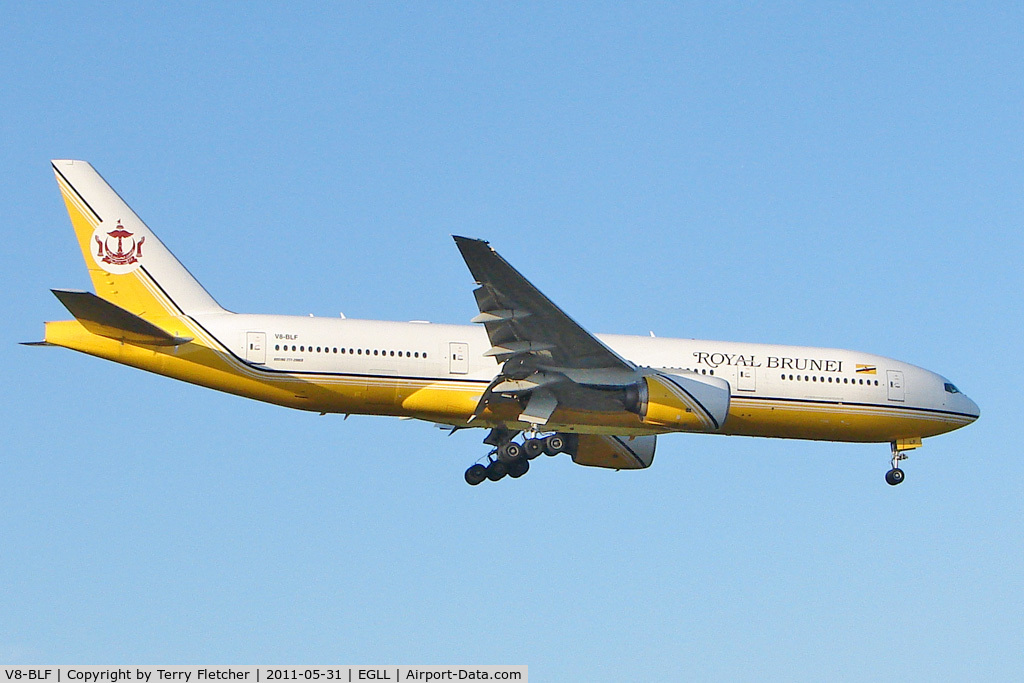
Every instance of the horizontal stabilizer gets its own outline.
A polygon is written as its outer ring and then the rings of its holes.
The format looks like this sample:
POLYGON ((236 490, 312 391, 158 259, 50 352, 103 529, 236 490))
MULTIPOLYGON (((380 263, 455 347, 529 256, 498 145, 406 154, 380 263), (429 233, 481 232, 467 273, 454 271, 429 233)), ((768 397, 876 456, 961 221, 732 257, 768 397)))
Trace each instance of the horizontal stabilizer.
POLYGON ((53 346, 49 342, 43 341, 37 341, 35 342, 20 342, 19 345, 32 346, 53 346))
POLYGON ((163 346, 175 346, 190 342, 192 338, 175 336, 134 314, 90 292, 53 289, 53 293, 69 311, 88 331, 98 335, 130 343, 163 346))

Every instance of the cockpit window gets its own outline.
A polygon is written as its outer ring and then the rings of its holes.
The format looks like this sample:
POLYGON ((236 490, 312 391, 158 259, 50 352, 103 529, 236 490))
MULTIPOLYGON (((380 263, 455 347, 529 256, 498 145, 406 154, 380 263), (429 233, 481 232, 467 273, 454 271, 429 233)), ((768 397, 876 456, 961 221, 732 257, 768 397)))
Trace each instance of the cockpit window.
POLYGON ((961 393, 957 387, 951 383, 946 382, 944 386, 945 391, 951 394, 956 394, 961 393))

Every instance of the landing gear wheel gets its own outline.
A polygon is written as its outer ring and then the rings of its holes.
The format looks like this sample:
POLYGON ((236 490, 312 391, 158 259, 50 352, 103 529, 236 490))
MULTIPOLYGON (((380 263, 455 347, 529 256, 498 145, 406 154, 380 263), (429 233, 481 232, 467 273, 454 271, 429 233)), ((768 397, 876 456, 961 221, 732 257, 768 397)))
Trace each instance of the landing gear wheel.
POLYGON ((503 462, 499 460, 493 462, 485 469, 487 470, 486 475, 489 480, 494 482, 498 481, 508 474, 508 466, 503 462))
POLYGON ((499 447, 497 452, 499 461, 508 464, 520 459, 523 454, 523 449, 517 444, 513 442, 509 442, 499 447))
MULTIPOLYGON (((885 481, 891 486, 895 486, 903 482, 905 475, 899 466, 901 461, 906 460, 908 457, 906 450, 901 450, 901 445, 900 441, 893 441, 891 444, 892 455, 891 462, 891 469, 885 474, 885 481)), ((916 445, 912 444, 909 448, 915 448, 920 446, 920 440, 916 440, 916 445)))
POLYGON ((532 438, 526 440, 523 446, 523 450, 527 459, 531 460, 539 456, 544 450, 544 440, 532 438))
POLYGON ((902 470, 898 468, 894 468, 886 473, 885 480, 890 486, 895 486, 901 483, 904 479, 904 474, 902 470))
POLYGON ((508 466, 508 476, 512 478, 518 478, 526 474, 530 467, 530 462, 526 459, 521 459, 514 462, 508 466))
POLYGON ((479 484, 488 478, 488 469, 483 465, 478 463, 473 465, 465 471, 465 479, 468 484, 475 486, 479 484))
POLYGON ((554 456, 563 451, 566 446, 566 440, 560 435, 556 434, 550 436, 543 440, 543 451, 549 456, 554 456))

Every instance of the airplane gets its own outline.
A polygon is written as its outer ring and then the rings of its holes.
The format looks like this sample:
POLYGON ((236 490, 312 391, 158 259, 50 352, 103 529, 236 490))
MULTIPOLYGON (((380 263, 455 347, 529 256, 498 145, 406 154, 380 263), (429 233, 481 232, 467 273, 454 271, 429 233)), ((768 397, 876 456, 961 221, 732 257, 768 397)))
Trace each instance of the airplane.
POLYGON ((466 470, 465 479, 470 485, 524 476, 537 456, 567 453, 576 464, 621 470, 650 468, 659 435, 689 432, 843 442, 889 443, 892 460, 884 480, 893 487, 905 479, 900 464, 924 439, 966 426, 980 417, 979 406, 945 377, 914 365, 868 353, 837 349, 617 335, 592 335, 543 294, 483 240, 454 236, 455 243, 478 286, 473 292, 478 312, 469 325, 233 313, 221 307, 88 162, 56 159, 51 163, 95 291, 52 289, 74 319, 46 323, 44 340, 29 345, 59 346, 209 388, 291 408, 322 413, 394 416, 432 422, 451 430, 483 428, 489 452, 466 470))

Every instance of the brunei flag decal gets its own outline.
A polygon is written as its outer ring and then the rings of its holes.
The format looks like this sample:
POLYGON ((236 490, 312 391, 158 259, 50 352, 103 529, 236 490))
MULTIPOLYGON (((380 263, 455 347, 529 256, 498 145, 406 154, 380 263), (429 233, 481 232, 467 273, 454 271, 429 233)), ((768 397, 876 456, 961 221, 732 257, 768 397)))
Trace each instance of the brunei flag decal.
POLYGON ((873 375, 877 374, 877 369, 875 365, 863 364, 856 364, 856 373, 861 374, 868 374, 873 375))

